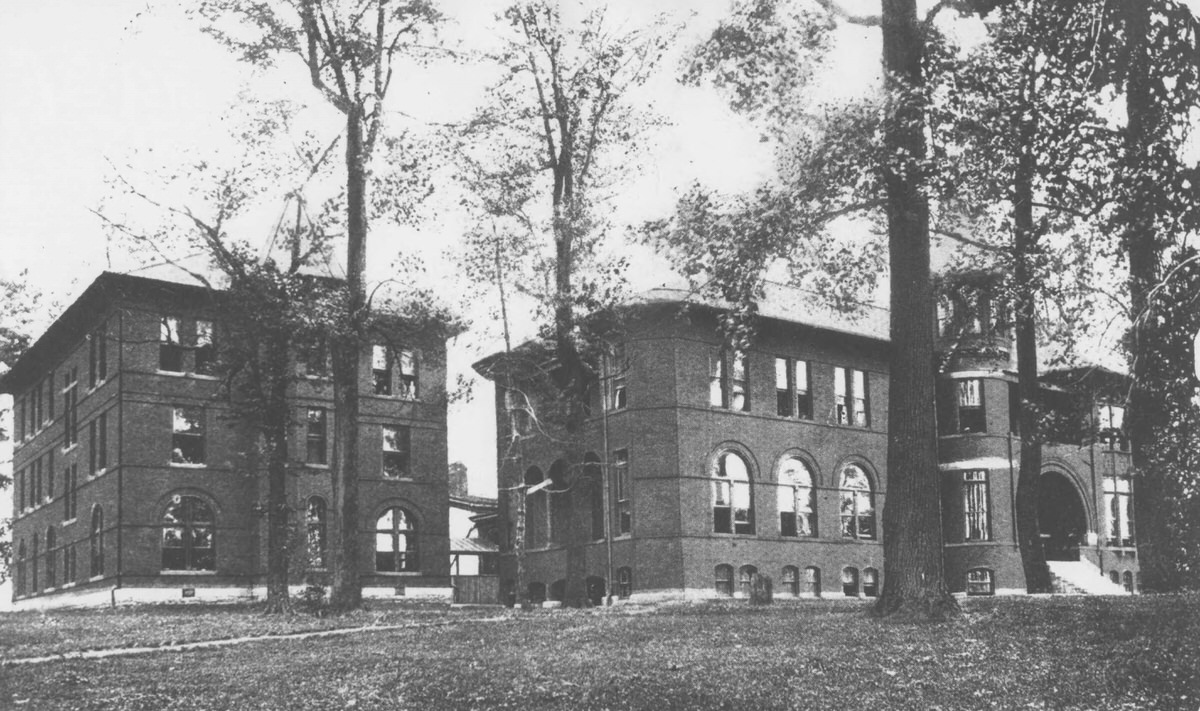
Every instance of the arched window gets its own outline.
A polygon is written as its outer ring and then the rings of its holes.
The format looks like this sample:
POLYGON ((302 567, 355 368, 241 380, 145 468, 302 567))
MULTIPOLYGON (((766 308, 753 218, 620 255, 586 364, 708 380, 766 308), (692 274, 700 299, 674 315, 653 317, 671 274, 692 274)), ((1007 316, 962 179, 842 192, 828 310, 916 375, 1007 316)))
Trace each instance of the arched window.
MULTIPOLYGON (((529 494, 527 488, 525 502, 525 539, 526 547, 531 548, 543 547, 547 544, 548 518, 547 494, 544 488, 529 494)), ((543 482, 544 476, 541 470, 534 465, 525 471, 524 482, 527 487, 533 487, 543 482)))
POLYGON ((1125 571, 1122 576, 1123 585, 1126 592, 1133 594, 1135 592, 1134 581, 1134 577, 1131 571, 1125 571))
POLYGON ((794 597, 799 596, 800 591, 799 584, 799 569, 795 566, 784 566, 782 570, 781 581, 781 592, 794 597))
POLYGON ((752 585, 752 577, 758 572, 756 567, 752 565, 744 565, 739 570, 739 591, 741 595, 747 598, 751 597, 752 585))
POLYGON ((1109 571, 1109 577, 1110 581, 1114 584, 1121 585, 1121 579, 1120 572, 1114 569, 1109 571))
POLYGON ((30 579, 30 593, 37 593, 39 589, 38 575, 39 557, 39 539, 36 533, 32 537, 31 555, 30 558, 30 568, 31 572, 30 579))
POLYGON ((27 572, 26 567, 27 566, 26 559, 27 554, 25 541, 23 539, 18 545, 16 577, 14 581, 15 592, 19 595, 25 593, 26 575, 27 572))
POLYGON ((714 532, 721 533, 754 534, 751 486, 747 462, 737 453, 730 451, 723 451, 715 458, 713 474, 713 508, 714 532))
POLYGON ((587 499, 589 503, 589 510, 591 526, 591 540, 603 540, 606 534, 605 527, 602 471, 600 463, 600 458, 595 452, 589 452, 584 455, 583 483, 587 490, 587 499))
POLYGON ((857 569, 853 567, 845 567, 842 572, 843 595, 850 597, 857 597, 859 594, 859 573, 857 569))
POLYGON ((617 574, 617 594, 620 599, 628 599, 631 595, 633 583, 632 569, 629 567, 623 567, 618 569, 617 574))
POLYGON ((546 600, 546 587, 544 583, 538 582, 533 582, 528 584, 527 589, 527 597, 529 602, 539 604, 546 600))
POLYGON ((320 496, 312 496, 307 501, 305 519, 308 564, 310 568, 319 569, 325 568, 327 543, 326 532, 326 502, 320 496))
POLYGON ((727 597, 733 597, 733 566, 726 564, 721 564, 716 566, 714 570, 715 576, 715 586, 718 594, 727 597))
POLYGON ((545 491, 550 509, 549 524, 547 539, 551 542, 560 544, 565 543, 569 528, 570 504, 569 497, 573 494, 570 490, 568 479, 568 463, 560 458, 552 464, 549 471, 551 486, 545 491))
POLYGON ((821 594, 821 573, 820 568, 814 566, 810 566, 805 569, 805 593, 818 598, 821 594))
POLYGON ((558 579, 560 580, 553 581, 549 587, 548 598, 550 601, 561 602, 565 601, 565 595, 566 579, 558 579))
POLYGON ((415 521, 408 511, 399 507, 388 508, 377 520, 375 540, 375 571, 380 572, 401 572, 418 570, 417 546, 417 529, 415 521))
POLYGON ((868 539, 875 539, 874 496, 868 476, 861 466, 851 463, 843 467, 840 476, 840 504, 842 535, 847 538, 868 539))
POLYGON ((200 497, 176 495, 163 516, 162 553, 162 570, 215 571, 215 517, 212 507, 200 497))
POLYGON ((967 571, 966 591, 969 596, 976 596, 993 595, 995 591, 994 575, 991 569, 978 568, 967 571))
POLYGON ((103 510, 99 505, 93 507, 92 512, 91 525, 89 537, 90 561, 90 576, 95 577, 104 574, 103 510))
POLYGON ((873 568, 865 568, 862 573, 863 593, 865 597, 878 597, 879 593, 879 579, 877 570, 873 568))
POLYGON ((51 588, 56 587, 57 560, 56 539, 56 531, 53 525, 47 528, 45 537, 46 545, 46 587, 51 588))
POLYGON ((811 537, 816 535, 815 498, 812 473, 807 465, 799 458, 789 457, 783 461, 780 467, 778 491, 778 506, 780 514, 780 531, 783 536, 811 537))

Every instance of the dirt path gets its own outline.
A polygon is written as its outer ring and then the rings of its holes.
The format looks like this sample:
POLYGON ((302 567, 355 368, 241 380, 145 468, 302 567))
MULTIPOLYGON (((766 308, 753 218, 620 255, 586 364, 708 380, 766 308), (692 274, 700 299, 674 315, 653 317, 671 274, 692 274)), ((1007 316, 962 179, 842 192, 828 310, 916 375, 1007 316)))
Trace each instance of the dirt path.
POLYGON ((298 640, 360 633, 438 627, 467 623, 486 623, 506 621, 512 619, 511 615, 458 620, 445 620, 430 622, 354 627, 282 634, 262 635, 179 643, 172 643, 155 646, 112 648, 59 653, 40 656, 0 660, 0 666, 34 665, 60 661, 86 659, 100 659, 112 657, 140 655, 167 652, 179 652, 231 646, 255 642, 281 640, 298 640))

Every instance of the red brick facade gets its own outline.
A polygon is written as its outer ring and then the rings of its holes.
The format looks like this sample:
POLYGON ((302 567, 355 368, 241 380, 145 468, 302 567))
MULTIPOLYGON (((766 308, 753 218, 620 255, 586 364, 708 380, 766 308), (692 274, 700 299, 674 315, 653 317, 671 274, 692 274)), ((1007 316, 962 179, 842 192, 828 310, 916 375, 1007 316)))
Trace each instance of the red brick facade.
MULTIPOLYGON (((216 377, 202 374, 195 343, 181 347, 180 366, 160 370, 162 318, 176 318, 185 332, 209 313, 210 293, 195 287, 107 273, 101 275, 0 382, 14 398, 17 423, 15 442, 14 601, 38 603, 41 597, 99 591, 155 590, 159 599, 197 595, 207 589, 250 591, 265 584, 265 476, 255 460, 256 442, 233 422, 216 377), (177 433, 177 410, 195 414, 197 432, 177 433), (189 536, 181 551, 165 551, 168 529, 189 536), (185 463, 180 451, 202 447, 202 463, 185 463), (183 515, 194 520, 169 522, 166 517, 183 515), (78 434, 73 445, 69 433, 73 420, 78 434), (196 502, 186 513, 180 501, 196 502)), ((409 591, 448 589, 448 511, 444 347, 440 344, 419 351, 419 398, 372 395, 371 349, 363 352, 361 462, 361 566, 364 586, 409 591), (376 573, 372 548, 378 516, 395 505, 404 509, 412 520, 418 564, 405 572, 376 573), (385 424, 409 428, 409 476, 393 478, 383 475, 383 430, 385 424)), ((332 386, 326 377, 300 378, 291 391, 295 410, 288 495, 298 521, 297 548, 305 547, 306 513, 311 496, 326 503, 325 530, 333 526, 329 466, 308 462, 308 408, 325 412, 325 461, 332 461, 332 386)), ((300 554, 293 566, 293 582, 324 580, 323 567, 300 554)), ((218 343, 221 335, 219 322, 213 329, 218 343)))
MULTIPOLYGON (((723 355, 715 310, 661 302, 636 308, 629 320, 623 356, 627 365, 615 381, 624 386, 623 403, 613 399, 604 418, 599 386, 583 436, 585 454, 600 459, 608 440, 613 593, 646 599, 740 594, 743 568, 772 576, 777 594, 872 595, 882 586, 881 513, 887 491, 888 344, 883 339, 776 318, 763 318, 744 362, 744 379, 723 355), (750 521, 728 526, 717 489, 738 493, 719 478, 718 458, 725 452, 735 452, 747 466, 750 513, 732 513, 750 521), (797 458, 812 477, 814 512, 797 525, 806 489, 793 489, 780 475, 797 458), (629 532, 621 529, 619 449, 628 452, 629 532), (724 397, 714 374, 745 380, 723 389, 736 391, 736 401, 724 397), (871 491, 852 491, 855 471, 865 475, 871 491), (806 362, 806 374, 776 378, 777 359, 782 374, 806 362), (863 382, 867 397, 855 401, 863 382)), ((960 356, 943 376, 943 391, 954 395, 953 381, 976 378, 982 382, 983 431, 959 434, 956 420, 940 440, 947 575, 952 591, 966 592, 969 570, 988 570, 991 591, 1011 592, 1025 588, 1012 515, 1019 440, 1009 432, 1009 383, 1015 381, 1005 348, 980 360, 960 356), (966 507, 971 509, 975 530, 968 529, 966 507)), ((508 522, 502 546, 501 582, 510 592, 515 582, 513 546, 516 497, 563 463, 562 436, 543 421, 515 438, 508 409, 523 402, 529 391, 507 399, 493 358, 476 367, 497 382, 498 454, 501 519, 508 522)), ((1108 571, 1137 573, 1133 546, 1108 546, 1102 476, 1129 470, 1128 454, 1099 444, 1046 446, 1044 470, 1072 486, 1083 512, 1077 554, 1108 571)), ((576 512, 603 505, 582 462, 566 462, 566 469, 586 473, 568 492, 555 485, 526 496, 527 545, 525 578, 530 596, 559 599, 566 571, 565 524, 554 516, 568 495, 576 512)), ((597 527, 584 550, 595 599, 610 576, 607 547, 597 527)), ((1052 505, 1047 507, 1048 526, 1060 517, 1052 505)), ((544 395, 532 397, 534 411, 547 403, 544 395)))

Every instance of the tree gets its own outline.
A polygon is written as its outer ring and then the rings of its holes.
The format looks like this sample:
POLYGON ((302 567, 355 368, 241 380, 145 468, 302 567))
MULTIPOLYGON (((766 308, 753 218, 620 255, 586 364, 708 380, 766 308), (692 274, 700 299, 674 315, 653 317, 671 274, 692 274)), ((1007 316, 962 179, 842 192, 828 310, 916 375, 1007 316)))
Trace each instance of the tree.
MULTIPOLYGON (((6 306, 0 314, 0 363, 6 370, 12 366, 30 346, 34 322, 38 316, 41 294, 30 286, 23 272, 17 280, 0 280, 0 302, 6 306)), ((8 579, 12 560, 11 519, 0 519, 0 583, 8 579)), ((0 474, 0 492, 12 486, 11 461, 6 461, 0 474)), ((9 440, 9 434, 4 428, 3 423, 8 417, 8 413, 0 409, 0 443, 9 440)))
POLYGON ((509 44, 496 60, 506 71, 490 91, 486 105, 468 127, 460 155, 483 229, 477 231, 473 261, 494 262, 494 284, 525 284, 548 319, 544 331, 552 344, 553 366, 545 373, 558 400, 557 412, 539 412, 539 421, 554 425, 555 436, 561 436, 571 471, 560 485, 567 526, 566 605, 581 606, 586 600, 584 557, 587 517, 576 513, 575 504, 583 487, 581 439, 588 401, 596 380, 594 364, 604 340, 580 314, 610 309, 617 297, 613 277, 623 269, 621 262, 604 265, 596 253, 608 227, 599 208, 613 179, 623 172, 621 162, 629 158, 643 129, 654 120, 648 112, 638 110, 632 94, 647 81, 671 39, 661 20, 646 29, 623 33, 615 30, 604 9, 582 10, 576 24, 553 1, 534 0, 514 4, 503 13, 510 30, 509 44), (507 243, 540 257, 528 279, 512 279, 507 243), (541 221, 537 200, 546 200, 549 216, 541 221))
POLYGON ((697 76, 715 76, 718 84, 735 87, 733 106, 748 106, 766 117, 786 117, 790 123, 769 133, 797 137, 779 143, 780 180, 728 205, 698 189, 683 197, 673 219, 648 226, 650 237, 676 253, 676 260, 690 276, 706 278, 734 307, 730 338, 748 338, 745 316, 753 315, 765 271, 777 261, 815 252, 822 257, 799 269, 792 266, 791 279, 822 273, 838 275, 815 285, 844 305, 851 294, 828 288, 831 283, 852 284, 851 290, 873 286, 876 270, 866 249, 829 238, 829 224, 841 216, 883 209, 888 240, 892 351, 889 391, 888 497, 883 512, 885 582, 875 613, 937 619, 957 614, 957 606, 945 587, 942 563, 941 511, 934 424, 934 341, 928 319, 933 312, 928 195, 931 180, 926 149, 924 52, 925 30, 911 0, 884 0, 879 18, 853 17, 831 2, 820 3, 830 13, 818 17, 788 14, 776 0, 752 0, 737 6, 731 24, 723 25, 699 53, 697 76), (834 16, 882 27, 887 96, 883 103, 868 101, 820 111, 811 106, 767 108, 794 99, 807 73, 785 68, 796 61, 797 46, 805 48, 805 57, 819 57, 834 16), (772 87, 779 76, 786 78, 786 89, 754 100, 755 88, 772 87))
POLYGON ((1093 63, 1091 32, 1096 9, 1086 4, 1031 0, 1008 2, 988 13, 988 40, 969 53, 937 39, 930 40, 931 95, 930 116, 938 174, 936 194, 944 210, 967 217, 1001 240, 983 234, 980 245, 970 245, 975 264, 1007 273, 1007 288, 993 297, 1013 307, 1001 323, 1014 326, 1021 411, 1021 444, 1016 506, 1018 535, 1028 592, 1050 592, 1051 583, 1038 530, 1038 484, 1041 474, 1041 446, 1046 436, 1039 396, 1039 302, 1064 300, 1070 289, 1062 286, 1064 279, 1078 278, 1063 236, 1078 239, 1096 224, 1109 196, 1106 188, 1114 171, 1115 134, 1096 113, 1097 99, 1085 73, 1093 63), (1058 235, 1053 245, 1045 238, 1058 235))
POLYGON ((330 201, 314 214, 309 209, 305 188, 325 167, 337 140, 323 147, 313 136, 291 131, 292 110, 288 105, 247 102, 238 108, 251 118, 235 132, 235 157, 216 154, 184 167, 172 166, 145 181, 178 203, 153 195, 124 174, 112 177, 113 200, 140 216, 127 220, 114 205, 95 211, 113 235, 184 270, 208 289, 218 331, 210 335, 217 345, 211 371, 222 376, 220 391, 229 408, 231 426, 254 434, 255 448, 244 454, 250 471, 266 470, 267 500, 260 504, 267 526, 267 606, 276 613, 290 608, 288 589, 294 506, 287 498, 290 442, 296 426, 289 397, 292 385, 304 378, 296 369, 295 353, 326 342, 345 318, 334 280, 318 278, 311 273, 328 254, 337 201, 330 201), (283 211, 264 250, 237 236, 239 222, 273 198, 283 201, 283 211), (186 253, 203 254, 213 270, 190 269, 179 258, 186 253), (275 141, 286 135, 292 150, 282 151, 275 141), (157 224, 146 217, 140 207, 150 207, 157 215, 157 224))
POLYGON ((345 609, 361 606, 362 598, 358 556, 359 526, 359 355, 366 340, 369 308, 365 274, 370 203, 368 193, 371 162, 381 138, 385 104, 400 58, 427 50, 421 43, 441 19, 433 4, 425 0, 352 2, 348 0, 282 0, 248 3, 237 0, 204 0, 196 11, 206 24, 204 29, 250 64, 269 67, 279 56, 300 57, 313 88, 344 117, 345 144, 346 308, 348 328, 338 332, 332 342, 335 408, 333 509, 338 513, 331 547, 332 605, 345 609))

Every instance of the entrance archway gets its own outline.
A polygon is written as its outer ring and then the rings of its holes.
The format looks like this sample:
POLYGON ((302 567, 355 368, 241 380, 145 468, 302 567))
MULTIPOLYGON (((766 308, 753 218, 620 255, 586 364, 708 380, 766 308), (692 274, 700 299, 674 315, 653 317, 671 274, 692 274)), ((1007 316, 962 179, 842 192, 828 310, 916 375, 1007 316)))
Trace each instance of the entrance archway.
POLYGON ((1057 471, 1050 470, 1042 473, 1039 482, 1038 520, 1039 530, 1043 543, 1046 561, 1079 561, 1079 547, 1085 540, 1087 528, 1085 510, 1077 490, 1067 476, 1057 471))

